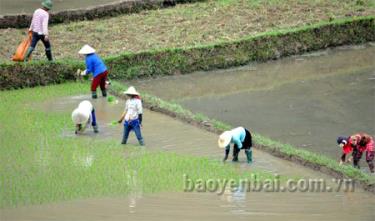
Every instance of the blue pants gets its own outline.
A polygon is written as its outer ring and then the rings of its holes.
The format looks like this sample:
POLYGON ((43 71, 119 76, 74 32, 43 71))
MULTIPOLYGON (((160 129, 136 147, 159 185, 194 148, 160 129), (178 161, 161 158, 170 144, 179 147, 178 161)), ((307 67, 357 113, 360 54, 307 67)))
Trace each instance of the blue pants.
POLYGON ((47 42, 45 39, 45 35, 39 35, 38 33, 34 32, 33 31, 32 37, 32 41, 28 50, 29 50, 28 54, 26 55, 27 59, 26 57, 27 60, 30 56, 32 52, 35 48, 39 40, 41 40, 45 47, 45 52, 47 57, 49 61, 52 61, 51 45, 49 39, 47 42))
POLYGON ((139 119, 135 119, 137 120, 127 121, 125 121, 124 125, 124 129, 122 141, 122 144, 126 144, 128 139, 129 134, 133 129, 135 133, 137 138, 140 145, 144 145, 143 136, 142 138, 140 124, 139 119))
POLYGON ((97 125, 96 120, 95 110, 93 109, 91 113, 91 122, 92 120, 91 124, 92 126, 96 126, 97 125))

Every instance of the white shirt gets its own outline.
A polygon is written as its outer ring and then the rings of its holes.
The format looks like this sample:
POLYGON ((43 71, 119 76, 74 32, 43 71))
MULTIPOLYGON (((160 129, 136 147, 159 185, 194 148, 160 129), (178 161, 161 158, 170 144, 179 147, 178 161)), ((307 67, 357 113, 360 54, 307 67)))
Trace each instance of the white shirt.
POLYGON ((133 99, 129 99, 126 101, 125 110, 126 114, 125 117, 125 121, 129 121, 133 120, 138 119, 138 115, 143 113, 142 104, 141 100, 140 99, 132 98, 133 99))

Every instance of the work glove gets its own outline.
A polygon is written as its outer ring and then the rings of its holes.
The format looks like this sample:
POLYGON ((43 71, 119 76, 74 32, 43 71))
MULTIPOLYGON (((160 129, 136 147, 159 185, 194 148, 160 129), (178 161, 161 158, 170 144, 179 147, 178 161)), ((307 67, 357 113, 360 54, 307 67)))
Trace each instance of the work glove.
POLYGON ((81 72, 80 75, 83 76, 87 74, 87 70, 85 70, 81 72))

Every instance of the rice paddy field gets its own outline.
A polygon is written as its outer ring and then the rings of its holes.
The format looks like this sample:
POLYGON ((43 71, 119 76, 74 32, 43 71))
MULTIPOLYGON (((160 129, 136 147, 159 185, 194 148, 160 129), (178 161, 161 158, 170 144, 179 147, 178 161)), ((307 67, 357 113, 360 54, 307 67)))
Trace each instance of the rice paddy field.
MULTIPOLYGON (((334 0, 328 1, 312 0, 209 0, 207 2, 178 5, 172 8, 159 10, 146 11, 136 14, 125 15, 111 18, 89 21, 76 22, 68 24, 55 25, 50 27, 50 37, 54 58, 59 59, 67 58, 78 59, 78 50, 85 44, 91 44, 101 56, 107 56, 125 52, 137 52, 145 50, 180 47, 187 47, 214 43, 231 40, 237 40, 247 36, 252 36, 260 33, 282 29, 286 29, 347 17, 375 15, 375 3, 371 0, 334 0)), ((0 29, 0 61, 9 61, 17 46, 25 36, 26 29, 0 29)), ((33 55, 34 60, 44 59, 44 46, 40 43, 33 55)))
MULTIPOLYGON (((183 192, 183 174, 188 174, 192 179, 225 178, 251 178, 250 173, 244 173, 233 167, 224 166, 218 159, 177 154, 168 152, 152 151, 132 145, 121 145, 119 140, 103 135, 105 139, 96 139, 92 137, 83 136, 78 139, 74 135, 74 127, 70 118, 71 110, 61 111, 46 111, 39 107, 44 100, 57 100, 64 96, 70 96, 80 94, 86 91, 89 85, 77 83, 69 83, 67 84, 11 91, 4 91, 0 92, 0 162, 0 208, 18 207, 24 205, 30 205, 93 197, 127 196, 131 191, 133 178, 136 173, 139 184, 136 186, 146 193, 165 191, 172 191, 183 192), (64 131, 70 132, 72 136, 64 136, 64 131)), ((260 179, 271 177, 271 173, 259 171, 251 171, 260 179)), ((118 115, 112 118, 117 119, 118 115)), ((151 142, 148 146, 152 146, 151 142)))

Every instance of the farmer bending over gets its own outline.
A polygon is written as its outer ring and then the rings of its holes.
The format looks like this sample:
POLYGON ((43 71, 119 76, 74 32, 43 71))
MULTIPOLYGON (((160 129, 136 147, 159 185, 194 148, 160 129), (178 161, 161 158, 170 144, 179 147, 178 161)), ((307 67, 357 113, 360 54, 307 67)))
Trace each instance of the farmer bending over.
POLYGON ((340 165, 341 165, 346 162, 350 162, 352 159, 353 158, 346 159, 346 155, 347 155, 354 151, 353 150, 352 144, 350 142, 349 143, 350 137, 345 137, 341 136, 337 138, 337 143, 342 149, 342 154, 340 158, 340 165))
POLYGON ((359 168, 359 164, 358 164, 362 156, 363 152, 367 151, 366 152, 366 161, 369 167, 371 173, 374 173, 374 162, 373 164, 374 156, 374 140, 370 135, 363 133, 360 133, 350 136, 349 142, 350 142, 353 148, 353 163, 354 167, 359 168))
POLYGON ((84 45, 79 52, 79 54, 85 55, 86 70, 82 71, 81 75, 85 75, 91 73, 93 74, 93 78, 91 86, 92 98, 96 100, 97 96, 96 90, 99 85, 102 93, 102 96, 105 97, 107 96, 106 87, 106 82, 108 73, 106 65, 104 63, 100 57, 95 53, 95 49, 88 45, 84 45))
POLYGON ((250 165, 252 162, 252 138, 251 134, 246 128, 242 127, 238 127, 233 129, 229 131, 226 131, 219 136, 218 142, 218 146, 221 148, 225 148, 225 156, 223 160, 224 161, 226 161, 228 157, 230 150, 230 144, 232 143, 234 144, 233 151, 233 157, 232 161, 237 163, 238 159, 238 155, 241 149, 244 149, 247 157, 247 161, 250 165))
POLYGON ((95 110, 92 105, 90 101, 85 100, 80 103, 78 107, 72 113, 72 119, 76 127, 75 132, 75 134, 83 133, 87 126, 91 123, 92 126, 95 133, 98 133, 98 126, 96 121, 95 110))
POLYGON ((48 27, 49 14, 48 11, 51 10, 53 5, 51 0, 43 0, 42 4, 42 8, 37 9, 33 14, 33 15, 29 31, 32 31, 32 40, 30 46, 27 51, 24 60, 27 61, 35 48, 39 40, 41 40, 45 47, 45 54, 49 61, 52 61, 52 58, 51 45, 49 40, 48 27))

